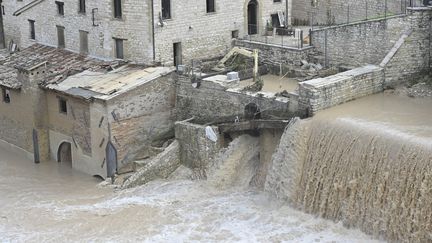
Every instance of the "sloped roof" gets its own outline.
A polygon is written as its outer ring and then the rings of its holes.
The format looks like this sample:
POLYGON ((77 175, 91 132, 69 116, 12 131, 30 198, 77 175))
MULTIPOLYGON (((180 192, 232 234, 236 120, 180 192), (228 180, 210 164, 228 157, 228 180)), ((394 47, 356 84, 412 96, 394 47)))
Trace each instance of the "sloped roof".
POLYGON ((145 84, 163 76, 167 75, 176 69, 173 67, 147 67, 132 65, 126 65, 112 71, 103 73, 87 70, 71 76, 59 83, 48 84, 45 89, 47 89, 56 91, 80 98, 90 100, 95 98, 103 100, 108 100, 120 94, 130 91, 137 87, 145 84))
POLYGON ((30 72, 36 68, 43 65, 47 67, 42 78, 38 81, 40 85, 44 86, 48 84, 62 81, 69 76, 86 70, 93 71, 104 72, 121 65, 118 61, 104 61, 75 53, 62 49, 46 46, 39 44, 35 44, 19 52, 13 54, 0 61, 0 85, 15 89, 19 89, 22 85, 20 80, 18 80, 18 70, 30 72))

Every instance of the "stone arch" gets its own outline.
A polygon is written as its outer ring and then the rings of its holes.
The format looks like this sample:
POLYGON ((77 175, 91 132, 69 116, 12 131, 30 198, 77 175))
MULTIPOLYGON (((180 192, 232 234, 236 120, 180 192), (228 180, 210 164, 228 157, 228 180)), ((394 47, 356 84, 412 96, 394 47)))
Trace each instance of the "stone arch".
POLYGON ((246 32, 248 35, 253 34, 258 34, 260 33, 262 18, 262 1, 260 0, 247 0, 245 1, 244 10, 245 28, 246 32), (250 24, 255 25, 257 26, 254 28, 248 28, 251 27, 250 24), (251 22, 249 21, 254 20, 251 22))
POLYGON ((72 147, 70 142, 62 142, 59 146, 57 153, 57 162, 62 163, 69 164, 72 168, 72 147))
POLYGON ((246 105, 244 109, 244 115, 246 119, 260 119, 261 117, 261 112, 259 106, 255 103, 250 103, 246 105))

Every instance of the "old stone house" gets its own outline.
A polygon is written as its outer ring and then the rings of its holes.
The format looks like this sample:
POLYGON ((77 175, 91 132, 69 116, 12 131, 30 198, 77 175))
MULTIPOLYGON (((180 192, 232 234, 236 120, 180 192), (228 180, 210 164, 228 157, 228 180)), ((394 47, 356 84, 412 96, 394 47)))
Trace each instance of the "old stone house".
POLYGON ((138 64, 161 63, 167 65, 178 64, 195 59, 209 58, 223 55, 231 46, 232 38, 249 34, 258 34, 263 32, 267 22, 274 16, 281 15, 287 8, 285 0, 186 0, 182 1, 160 0, 106 0, 102 1, 70 0, 49 1, 45 0, 3 0, 2 5, 3 14, 2 19, 4 30, 4 44, 9 45, 12 41, 20 48, 25 48, 36 43, 63 48, 75 52, 105 59, 122 59, 131 61, 138 64))
POLYGON ((59 162, 70 163, 73 168, 89 174, 105 177, 140 154, 144 154, 153 146, 171 135, 173 131, 173 109, 175 97, 172 67, 145 67, 130 65, 121 65, 117 62, 108 62, 86 57, 64 50, 36 44, 5 59, 0 67, 0 85, 2 92, 2 101, 0 105, 0 139, 23 149, 36 162, 52 159, 59 162))

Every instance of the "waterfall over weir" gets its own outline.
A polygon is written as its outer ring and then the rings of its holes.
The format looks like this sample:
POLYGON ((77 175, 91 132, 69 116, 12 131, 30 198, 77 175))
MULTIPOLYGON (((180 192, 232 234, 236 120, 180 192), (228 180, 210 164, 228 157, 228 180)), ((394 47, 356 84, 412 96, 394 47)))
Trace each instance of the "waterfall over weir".
POLYGON ((341 221, 347 227, 360 229, 369 234, 392 241, 432 242, 432 149, 431 140, 409 135, 386 126, 357 119, 341 118, 328 120, 314 118, 310 120, 293 120, 287 128, 273 157, 273 165, 268 174, 265 189, 280 198, 287 201, 293 206, 306 212, 337 221, 341 221))

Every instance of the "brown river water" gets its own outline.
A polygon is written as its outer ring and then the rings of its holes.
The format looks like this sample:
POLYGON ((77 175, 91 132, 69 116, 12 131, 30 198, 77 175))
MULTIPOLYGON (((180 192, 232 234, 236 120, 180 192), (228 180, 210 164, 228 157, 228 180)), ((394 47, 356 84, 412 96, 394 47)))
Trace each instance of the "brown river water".
POLYGON ((0 147, 0 242, 170 242, 372 242, 369 237, 357 230, 350 230, 338 224, 303 213, 279 202, 263 192, 245 188, 218 189, 205 181, 157 181, 134 189, 113 192, 112 189, 99 188, 97 180, 54 163, 33 164, 23 156, 12 153, 0 147))
MULTIPOLYGON (((282 191, 268 186, 268 193, 245 187, 220 188, 206 181, 175 180, 171 181, 156 181, 140 187, 122 191, 99 187, 96 179, 72 170, 53 162, 48 162, 36 165, 23 156, 9 151, 0 146, 0 242, 108 242, 230 242, 374 242, 371 237, 355 229, 348 229, 342 224, 316 217, 314 214, 342 222, 356 229, 362 226, 346 221, 330 210, 321 213, 318 201, 312 200, 308 203, 304 203, 299 191, 290 192, 295 209, 282 200, 275 199, 273 193, 282 191), (304 210, 312 214, 303 213, 297 209, 304 210)), ((422 139, 426 142, 430 141, 432 102, 423 107, 421 102, 395 97, 388 97, 381 95, 368 98, 350 103, 341 108, 332 109, 328 119, 346 119, 364 124, 366 131, 368 126, 382 126, 409 137, 422 139), (396 106, 395 110, 385 108, 396 106), (347 110, 354 112, 348 116, 347 110), (411 117, 414 111, 417 118, 411 117), (425 109, 431 112, 426 114, 425 109)), ((270 170, 269 179, 271 184, 278 180, 287 180, 278 177, 284 172, 282 167, 277 174, 270 170)), ((314 186, 307 183, 300 183, 297 188, 314 186)), ((309 189, 304 191, 303 199, 308 197, 309 189)))

